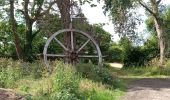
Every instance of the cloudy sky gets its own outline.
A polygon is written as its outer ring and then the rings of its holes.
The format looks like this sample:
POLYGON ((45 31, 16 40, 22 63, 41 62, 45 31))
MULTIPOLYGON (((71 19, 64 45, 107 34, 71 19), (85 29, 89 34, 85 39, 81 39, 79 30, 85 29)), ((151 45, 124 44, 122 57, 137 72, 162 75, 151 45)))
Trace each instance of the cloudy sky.
MULTIPOLYGON (((107 31, 112 34, 114 38, 113 39, 114 41, 118 41, 119 40, 118 35, 114 34, 114 30, 113 26, 112 21, 109 20, 109 17, 104 15, 103 13, 102 6, 103 8, 103 3, 100 3, 100 4, 96 2, 94 3, 97 4, 97 7, 93 7, 92 9, 89 5, 90 4, 86 4, 82 6, 83 13, 84 13, 88 20, 91 24, 103 23, 107 23, 109 25, 105 25, 103 28, 107 31)), ((143 19, 144 19, 146 18, 144 9, 143 8, 139 8, 141 9, 138 9, 140 13, 141 14, 143 15, 143 19)), ((145 30, 145 24, 143 24, 145 23, 141 24, 140 29, 138 29, 139 32, 143 32, 141 31, 145 30)), ((170 4, 170 0, 163 0, 162 3, 166 4, 170 4)))

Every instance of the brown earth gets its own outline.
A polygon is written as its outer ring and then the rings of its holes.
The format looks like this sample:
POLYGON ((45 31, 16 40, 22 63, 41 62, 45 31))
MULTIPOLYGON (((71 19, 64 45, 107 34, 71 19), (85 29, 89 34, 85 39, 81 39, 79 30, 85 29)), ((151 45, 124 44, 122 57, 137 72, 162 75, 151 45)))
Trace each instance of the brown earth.
POLYGON ((0 100, 25 100, 22 96, 15 93, 11 90, 4 89, 0 88, 0 100))
POLYGON ((121 100, 170 100, 170 79, 166 78, 167 79, 153 78, 142 78, 144 79, 139 79, 134 81, 129 84, 125 95, 121 100))

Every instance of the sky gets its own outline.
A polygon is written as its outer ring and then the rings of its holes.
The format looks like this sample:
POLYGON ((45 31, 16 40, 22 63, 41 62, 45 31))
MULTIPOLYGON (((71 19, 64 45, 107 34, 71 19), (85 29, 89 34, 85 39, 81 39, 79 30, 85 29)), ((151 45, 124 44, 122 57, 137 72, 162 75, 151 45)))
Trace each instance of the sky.
MULTIPOLYGON (((81 6, 83 12, 87 18, 88 20, 91 24, 105 23, 107 24, 103 27, 105 31, 109 32, 113 37, 112 41, 113 40, 114 41, 118 41, 119 39, 118 35, 116 33, 115 35, 114 28, 114 27, 111 20, 109 20, 109 17, 104 15, 102 7, 103 7, 104 3, 102 1, 100 4, 96 2, 93 3, 97 4, 97 7, 95 7, 91 8, 89 4, 86 3, 85 5, 81 6)), ((138 9, 141 15, 142 15, 142 19, 144 20, 148 17, 145 16, 145 10, 142 8, 140 8, 138 9)), ((138 28, 138 32, 140 33, 144 32, 145 28, 146 30, 145 25, 145 23, 142 23, 139 27, 141 28, 138 28)), ((162 3, 166 4, 170 4, 170 0, 162 0, 162 3)), ((142 37, 147 38, 148 35, 145 35, 142 37)), ((148 0, 144 0, 146 1, 148 0)))

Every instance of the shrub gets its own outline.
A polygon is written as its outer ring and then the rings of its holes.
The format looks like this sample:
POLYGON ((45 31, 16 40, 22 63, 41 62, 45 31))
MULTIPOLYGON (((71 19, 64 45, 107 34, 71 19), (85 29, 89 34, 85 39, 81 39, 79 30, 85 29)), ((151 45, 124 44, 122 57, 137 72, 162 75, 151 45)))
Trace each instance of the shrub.
POLYGON ((1 79, 0 83, 0 87, 9 87, 13 88, 15 86, 15 82, 22 77, 21 72, 20 74, 20 69, 19 67, 21 63, 19 62, 15 62, 11 59, 0 59, 0 64, 1 62, 0 69, 0 81, 1 79))
POLYGON ((56 68, 54 86, 56 90, 56 91, 52 97, 52 98, 56 98, 60 100, 75 100, 79 98, 79 94, 78 92, 80 77, 73 69, 73 66, 69 65, 67 65, 63 63, 60 62, 60 64, 58 64, 56 68))
POLYGON ((125 58, 124 61, 124 66, 126 67, 139 66, 143 66, 145 62, 145 57, 144 53, 141 49, 140 47, 133 47, 133 49, 132 47, 128 53, 127 53, 125 58))
POLYGON ((123 62, 124 58, 124 53, 123 49, 119 46, 113 46, 109 47, 109 51, 108 49, 109 54, 107 58, 108 61, 115 62, 123 62))
POLYGON ((119 85, 117 84, 119 80, 118 79, 118 78, 112 75, 109 70, 105 67, 101 67, 88 63, 90 64, 79 64, 76 66, 77 72, 78 72, 85 78, 87 78, 94 81, 99 82, 103 82, 101 83, 109 85, 115 88, 119 87, 119 85))
POLYGON ((1 64, 0 67, 0 87, 10 88, 14 88, 25 93, 26 93, 25 98, 29 100, 78 100, 82 99, 87 98, 94 100, 98 100, 99 98, 103 99, 107 99, 111 97, 113 98, 112 93, 114 89, 120 86, 119 83, 120 83, 118 79, 112 75, 106 67, 102 68, 92 64, 80 64, 75 67, 71 65, 65 64, 62 62, 57 61, 52 65, 54 65, 52 74, 49 76, 45 76, 47 73, 42 62, 40 61, 36 61, 33 63, 28 63, 20 61, 15 61, 11 59, 0 59, 1 64), (82 81, 87 79, 86 78, 90 79, 91 83, 88 83, 91 85, 92 83, 94 87, 86 91, 87 90, 81 90, 80 86, 82 81), (105 87, 98 91, 98 89, 96 89, 101 87, 105 87), (109 97, 105 96, 109 94, 109 97))
POLYGON ((29 76, 35 79, 41 78, 44 75, 45 71, 46 71, 44 66, 42 62, 41 61, 37 61, 33 63, 29 63, 25 62, 12 60, 13 59, 0 58, 0 81, 1 79, 0 83, 0 87, 8 87, 12 88, 16 86, 15 82, 18 80, 27 76, 27 77, 29 76))
POLYGON ((170 59, 169 60, 168 59, 166 63, 165 66, 170 68, 170 59))

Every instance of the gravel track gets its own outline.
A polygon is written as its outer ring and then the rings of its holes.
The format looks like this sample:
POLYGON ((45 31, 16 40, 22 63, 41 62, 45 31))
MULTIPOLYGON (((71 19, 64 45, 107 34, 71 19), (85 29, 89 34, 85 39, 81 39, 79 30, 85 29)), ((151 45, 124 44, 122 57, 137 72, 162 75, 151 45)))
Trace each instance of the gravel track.
POLYGON ((120 100, 170 100, 170 79, 166 78, 167 79, 153 78, 142 78, 144 79, 139 79, 132 82, 128 85, 127 90, 125 96, 120 100))

